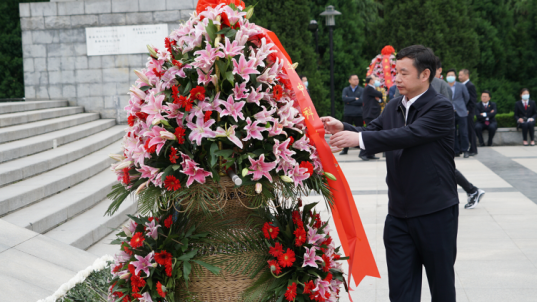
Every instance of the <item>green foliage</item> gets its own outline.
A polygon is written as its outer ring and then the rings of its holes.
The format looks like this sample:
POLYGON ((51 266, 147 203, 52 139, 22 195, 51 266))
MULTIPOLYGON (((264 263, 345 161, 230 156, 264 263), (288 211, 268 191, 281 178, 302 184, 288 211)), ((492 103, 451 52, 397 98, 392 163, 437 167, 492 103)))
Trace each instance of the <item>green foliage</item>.
POLYGON ((498 124, 498 127, 516 127, 517 125, 514 116, 514 112, 511 112, 507 113, 501 113, 496 115, 495 117, 498 124))

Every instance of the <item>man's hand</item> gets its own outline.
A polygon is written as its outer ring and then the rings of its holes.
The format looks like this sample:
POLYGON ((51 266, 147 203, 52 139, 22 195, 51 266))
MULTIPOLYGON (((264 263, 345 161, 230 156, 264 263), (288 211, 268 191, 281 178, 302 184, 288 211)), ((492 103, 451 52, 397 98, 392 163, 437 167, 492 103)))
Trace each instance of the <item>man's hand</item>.
POLYGON ((321 121, 323 122, 324 127, 327 134, 335 134, 341 131, 343 131, 344 128, 343 123, 336 119, 332 117, 328 116, 324 117, 321 117, 321 121))
POLYGON ((330 138, 330 146, 338 148, 343 148, 359 146, 359 134, 358 132, 346 131, 342 131, 335 134, 330 138))
POLYGON ((519 118, 518 121, 519 123, 523 123, 525 121, 521 118, 519 118))

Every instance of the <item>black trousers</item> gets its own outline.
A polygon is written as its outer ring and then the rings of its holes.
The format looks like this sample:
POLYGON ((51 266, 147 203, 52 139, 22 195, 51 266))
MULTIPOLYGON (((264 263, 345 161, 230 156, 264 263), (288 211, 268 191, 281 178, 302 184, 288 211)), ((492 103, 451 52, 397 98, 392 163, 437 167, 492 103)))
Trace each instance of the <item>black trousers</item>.
POLYGON ((463 152, 467 152, 469 147, 467 119, 467 117, 460 117, 456 112, 455 114, 455 139, 454 148, 455 154, 459 154, 463 152))
MULTIPOLYGON (((364 150, 361 150, 359 154, 360 157, 365 156, 370 158, 374 157, 374 154, 366 154, 368 153, 364 150)), ((364 121, 366 125, 370 125, 368 124, 374 120, 375 119, 365 119, 364 121)))
POLYGON ((497 122, 493 122, 488 125, 489 126, 485 125, 485 123, 477 121, 475 124, 475 131, 481 145, 484 145, 483 135, 482 134, 483 130, 488 130, 489 134, 489 136, 487 145, 490 146, 492 145, 493 138, 498 127, 497 126, 497 122))
MULTIPOLYGON (((343 122, 348 123, 357 127, 362 127, 363 125, 363 120, 362 116, 354 116, 344 115, 343 118, 343 122)), ((349 148, 344 148, 343 151, 347 153, 349 148)))
POLYGON ((468 152, 473 153, 477 154, 478 153, 477 149, 476 136, 475 130, 474 119, 475 114, 474 114, 471 109, 467 117, 468 131, 468 136, 470 147, 468 152))
POLYGON ((528 122, 518 123, 518 126, 522 129, 523 139, 523 140, 527 141, 527 135, 529 131, 530 141, 534 141, 535 121, 531 121, 533 122, 528 122))
POLYGON ((455 173, 457 185, 461 186, 465 191, 468 194, 474 194, 478 189, 464 177, 460 171, 456 170, 455 169, 455 173))
POLYGON ((433 302, 456 302, 454 265, 457 251, 457 239, 459 208, 458 204, 428 215, 403 219, 387 214, 384 231, 384 242, 386 250, 389 284, 389 296, 391 302, 420 302, 422 279, 422 265, 425 268, 433 302))

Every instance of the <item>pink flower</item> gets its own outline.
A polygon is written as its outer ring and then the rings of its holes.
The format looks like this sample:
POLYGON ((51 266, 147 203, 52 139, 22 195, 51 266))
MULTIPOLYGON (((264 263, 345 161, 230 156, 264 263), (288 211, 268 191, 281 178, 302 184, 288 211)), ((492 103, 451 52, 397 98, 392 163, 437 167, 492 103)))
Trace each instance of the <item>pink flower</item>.
POLYGON ((275 84, 275 80, 283 65, 283 62, 279 63, 279 59, 276 59, 276 62, 273 64, 271 68, 267 68, 264 73, 257 77, 257 82, 266 84, 271 85, 275 84))
POLYGON ((198 166, 198 164, 193 161, 187 158, 184 162, 183 166, 184 170, 179 171, 189 176, 186 185, 188 188, 194 181, 194 180, 198 182, 199 183, 204 184, 206 180, 205 181, 205 177, 212 176, 212 173, 206 171, 198 166))
POLYGON ((264 106, 260 106, 264 109, 263 110, 255 114, 254 113, 254 118, 260 123, 274 122, 275 119, 271 116, 276 112, 276 108, 273 108, 269 111, 266 110, 268 109, 264 106))
POLYGON ((196 142, 199 147, 203 138, 214 138, 215 136, 215 132, 211 130, 210 126, 214 124, 215 120, 211 119, 206 122, 201 118, 197 118, 196 123, 188 122, 186 126, 192 130, 189 136, 189 140, 196 142))
POLYGON ((260 140, 263 140, 263 136, 262 136, 261 132, 268 130, 264 127, 258 126, 259 122, 257 121, 251 122, 250 117, 246 118, 247 124, 248 125, 244 128, 247 132, 247 136, 243 139, 243 141, 247 141, 252 138, 260 140))
POLYGON ((244 46, 240 46, 238 45, 238 41, 234 40, 231 44, 228 37, 225 37, 225 46, 220 43, 220 46, 224 53, 226 57, 234 57, 237 55, 241 54, 242 49, 244 49, 244 46))
POLYGON ((168 49, 164 49, 166 48, 162 49, 157 52, 158 60, 163 62, 166 61, 170 61, 171 55, 167 50, 168 49))
MULTIPOLYGON (((238 21, 244 16, 246 16, 247 13, 239 10, 234 10, 229 6, 225 6, 223 9, 226 14, 231 25, 233 25, 238 21)), ((241 8, 244 9, 244 7, 241 8)))
POLYGON ((251 165, 247 174, 248 175, 253 174, 253 178, 251 178, 255 181, 261 179, 264 175, 271 182, 272 182, 272 178, 269 172, 275 168, 277 164, 276 162, 266 163, 265 161, 264 163, 265 157, 262 153, 257 161, 251 158, 250 156, 248 157, 251 165))
POLYGON ((137 171, 142 173, 141 178, 150 178, 157 174, 159 170, 158 168, 154 168, 150 166, 143 165, 142 164, 140 169, 136 169, 137 171))
POLYGON ((206 43, 206 49, 204 49, 194 52, 195 57, 195 61, 192 65, 196 67, 201 68, 205 71, 210 69, 214 64, 215 61, 217 57, 223 58, 225 57, 224 53, 219 50, 219 48, 214 48, 209 44, 211 43, 206 43))
POLYGON ((307 243, 310 244, 317 244, 318 241, 324 240, 324 236, 319 234, 317 234, 317 230, 315 228, 311 227, 312 228, 309 228, 307 235, 307 243))
POLYGON ((295 165, 293 169, 289 171, 290 173, 288 176, 292 178, 294 181, 295 188, 299 185, 303 185, 302 181, 307 179, 310 176, 308 172, 307 174, 308 169, 307 168, 303 168, 297 165, 295 165))
POLYGON ((153 302, 153 300, 152 300, 150 292, 145 292, 143 293, 141 298, 139 298, 139 302, 153 302))
POLYGON ((154 145, 157 145, 156 153, 158 156, 160 152, 167 140, 167 138, 171 138, 172 133, 171 133, 167 131, 163 128, 158 126, 153 126, 153 128, 149 131, 145 132, 144 136, 150 137, 150 140, 148 146, 151 147, 154 145))
POLYGON ((148 114, 148 116, 146 120, 147 125, 151 125, 152 121, 156 119, 160 120, 164 119, 161 114, 164 109, 162 103, 164 100, 165 96, 164 94, 158 95, 160 96, 155 97, 154 93, 152 93, 147 97, 146 102, 147 100, 148 104, 142 107, 141 111, 148 114))
POLYGON ((276 157, 276 158, 281 157, 287 160, 290 160, 292 155, 294 155, 296 152, 289 150, 289 148, 290 138, 281 143, 281 145, 279 141, 280 140, 274 139, 273 152, 276 157))
POLYGON ((313 291, 318 293, 321 297, 325 297, 326 293, 330 291, 330 283, 327 281, 322 280, 320 277, 315 281, 316 288, 313 291))
POLYGON ((297 140, 292 144, 293 148, 297 149, 297 150, 310 152, 311 146, 308 142, 307 136, 305 135, 298 140, 297 140))
POLYGON ((145 224, 147 232, 146 236, 149 237, 150 237, 156 240, 158 236, 158 228, 161 227, 159 224, 156 224, 156 220, 154 219, 150 222, 145 224))
POLYGON ((248 61, 246 60, 244 55, 242 54, 241 53, 238 64, 234 58, 233 60, 233 64, 234 68, 232 72, 234 75, 237 74, 243 78, 246 82, 249 82, 250 76, 248 75, 253 74, 259 74, 259 70, 258 72, 255 65, 256 62, 253 60, 248 61))
POLYGON ((230 127, 226 129, 228 130, 224 130, 222 127, 218 127, 216 131, 216 137, 226 137, 238 147, 242 149, 243 148, 243 144, 239 138, 235 135, 235 129, 239 126, 233 125, 230 127))
POLYGON ((259 107, 260 105, 259 101, 264 98, 265 93, 261 92, 262 86, 263 85, 258 85, 260 86, 256 89, 253 88, 255 87, 251 87, 251 92, 252 93, 248 94, 247 99, 246 101, 249 103, 256 103, 259 107))
POLYGON ((180 125, 183 123, 182 118, 183 120, 184 113, 180 111, 181 105, 169 102, 167 105, 163 106, 164 110, 167 114, 166 119, 171 119, 175 118, 177 123, 180 125))
POLYGON ((283 131, 283 125, 277 122, 274 122, 274 125, 269 130, 269 137, 271 137, 279 135, 286 132, 283 131))
POLYGON ((198 77, 198 84, 201 84, 206 85, 212 81, 211 72, 212 74, 213 69, 211 69, 206 73, 200 68, 197 69, 198 77))
POLYGON ((306 253, 305 251, 304 257, 304 261, 302 267, 309 266, 313 267, 318 268, 318 263, 317 265, 316 261, 322 261, 322 259, 321 257, 316 255, 316 249, 315 247, 311 247, 311 249, 305 247, 306 253))
POLYGON ((238 117, 243 120, 244 120, 244 116, 242 112, 241 111, 244 106, 246 103, 245 101, 241 101, 236 103, 234 101, 233 95, 230 95, 227 100, 227 102, 223 102, 219 103, 225 107, 220 113, 222 117, 225 116, 229 115, 233 117, 236 122, 238 122, 238 117))
POLYGON ((235 87, 233 90, 235 100, 238 100, 249 97, 248 96, 248 94, 243 93, 247 91, 245 88, 246 86, 246 82, 243 82, 239 87, 239 83, 237 82, 235 83, 235 87))
POLYGON ((134 261, 130 263, 135 266, 135 274, 138 275, 140 271, 144 271, 146 275, 147 276, 151 275, 149 270, 152 265, 151 261, 152 261, 154 256, 154 252, 150 252, 146 257, 143 257, 139 255, 135 255, 135 258, 139 261, 134 261))

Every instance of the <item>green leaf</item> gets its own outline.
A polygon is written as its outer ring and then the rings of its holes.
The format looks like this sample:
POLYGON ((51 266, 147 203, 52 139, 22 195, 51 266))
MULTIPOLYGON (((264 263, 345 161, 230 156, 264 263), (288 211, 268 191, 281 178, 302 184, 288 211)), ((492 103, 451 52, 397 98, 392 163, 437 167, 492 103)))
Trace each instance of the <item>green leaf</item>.
POLYGON ((180 168, 182 167, 179 165, 172 165, 172 169, 175 171, 179 169, 180 168))
POLYGON ((216 34, 226 34, 231 28, 229 27, 227 27, 217 32, 216 34))
POLYGON ((231 38, 235 37, 237 31, 233 29, 229 30, 225 35, 226 37, 231 38))
POLYGON ((184 90, 183 94, 186 95, 188 95, 192 88, 192 83, 189 81, 185 87, 184 90))
POLYGON ((227 59, 226 61, 220 60, 219 59, 216 63, 219 69, 221 79, 222 78, 226 78, 227 67, 228 67, 226 63, 227 59))
POLYGON ((198 249, 194 249, 189 252, 185 254, 184 254, 178 258, 177 259, 177 260, 182 261, 190 261, 197 253, 198 249))
POLYGON ((217 143, 213 142, 211 145, 209 155, 210 153, 210 166, 212 167, 216 164, 217 160, 217 155, 214 153, 218 150, 218 146, 217 143))
POLYGON ((146 281, 147 284, 150 289, 153 289, 153 283, 152 278, 147 278, 146 281))
POLYGON ((184 278, 187 282, 189 280, 189 276, 191 271, 191 264, 189 262, 185 261, 183 265, 183 268, 184 278))
POLYGON ((146 91, 152 88, 151 86, 143 86, 139 88, 141 90, 145 92, 146 91))
POLYGON ((234 77, 232 71, 227 71, 226 74, 226 79, 230 82, 233 87, 234 85, 234 77))
POLYGON ((221 269, 217 267, 199 260, 191 260, 196 263, 197 263, 202 266, 206 268, 211 272, 216 275, 219 274, 221 269))
POLYGON ((217 27, 214 25, 212 20, 210 19, 209 18, 209 23, 206 28, 208 34, 211 41, 212 43, 215 40, 217 31, 217 27))
POLYGON ((230 149, 226 149, 222 150, 219 150, 214 153, 218 156, 222 156, 226 158, 228 158, 232 155, 234 151, 230 149))
POLYGON ((162 176, 161 179, 163 181, 165 181, 166 177, 171 174, 172 174, 174 170, 173 171, 173 166, 168 166, 164 171, 162 176))

